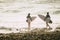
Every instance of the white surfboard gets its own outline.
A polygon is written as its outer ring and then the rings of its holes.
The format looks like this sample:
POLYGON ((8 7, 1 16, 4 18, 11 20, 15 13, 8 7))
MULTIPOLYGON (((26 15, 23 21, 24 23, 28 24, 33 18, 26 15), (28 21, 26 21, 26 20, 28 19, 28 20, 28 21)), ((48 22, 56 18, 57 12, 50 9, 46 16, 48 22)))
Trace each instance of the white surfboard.
POLYGON ((37 17, 32 17, 32 21, 34 21, 36 18, 37 17))
MULTIPOLYGON (((39 18, 46 22, 45 18, 47 16, 41 15, 39 13, 38 17, 39 15, 39 18)), ((51 22, 52 23, 51 19, 46 21, 49 21, 49 24, 51 22)))
MULTIPOLYGON (((32 19, 33 22, 36 18, 35 16, 34 16, 30 18, 32 19)), ((27 23, 27 20, 26 21, 27 23)))
POLYGON ((40 16, 38 17, 44 21, 45 17, 44 15, 40 15, 41 14, 37 15, 40 16))

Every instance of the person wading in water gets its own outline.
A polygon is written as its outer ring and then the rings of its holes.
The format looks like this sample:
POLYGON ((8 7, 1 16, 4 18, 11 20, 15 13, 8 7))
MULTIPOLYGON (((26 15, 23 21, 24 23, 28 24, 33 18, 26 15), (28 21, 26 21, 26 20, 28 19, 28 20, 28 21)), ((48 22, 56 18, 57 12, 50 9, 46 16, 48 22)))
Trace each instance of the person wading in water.
POLYGON ((49 12, 47 12, 47 14, 44 20, 46 21, 46 27, 47 27, 51 28, 50 27, 48 23, 52 23, 51 18, 49 14, 49 12))
POLYGON ((30 15, 30 13, 28 13, 27 20, 26 21, 28 24, 28 30, 30 30, 30 26, 32 19, 30 15))

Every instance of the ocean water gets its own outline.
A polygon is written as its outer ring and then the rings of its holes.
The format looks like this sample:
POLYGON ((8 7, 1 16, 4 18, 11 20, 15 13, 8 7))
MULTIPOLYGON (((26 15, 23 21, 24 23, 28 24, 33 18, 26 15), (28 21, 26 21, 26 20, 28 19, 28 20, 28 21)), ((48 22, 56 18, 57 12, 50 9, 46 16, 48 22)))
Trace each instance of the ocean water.
POLYGON ((26 2, 24 3, 24 2, 22 2, 20 3, 20 2, 15 2, 15 3, 0 3, 0 29, 1 27, 12 28, 13 29, 13 31, 9 31, 9 32, 7 32, 7 30, 4 31, 3 30, 0 30, 1 31, 1 33, 4 33, 5 32, 5 33, 10 33, 10 32, 18 32, 18 31, 16 31, 16 29, 19 29, 19 33, 21 28, 23 29, 23 28, 28 28, 27 22, 26 22, 26 17, 28 15, 28 13, 31 13, 31 16, 36 16, 36 19, 31 23, 31 30, 32 28, 43 28, 46 27, 45 22, 41 20, 38 16, 38 14, 46 15, 47 12, 49 12, 50 13, 51 19, 53 22, 52 24, 49 24, 52 28, 55 28, 58 27, 60 25, 60 5, 58 3, 48 3, 48 4, 36 4, 36 3, 27 3, 26 2), (3 32, 2 31, 3 31, 3 32))

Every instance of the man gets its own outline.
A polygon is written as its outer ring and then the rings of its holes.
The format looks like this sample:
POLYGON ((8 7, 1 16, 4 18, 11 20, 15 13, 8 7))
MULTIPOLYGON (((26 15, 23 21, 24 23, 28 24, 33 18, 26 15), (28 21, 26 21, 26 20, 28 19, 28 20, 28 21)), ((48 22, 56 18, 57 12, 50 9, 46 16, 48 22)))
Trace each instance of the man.
POLYGON ((48 24, 48 23, 52 23, 51 19, 49 18, 51 18, 49 14, 49 12, 47 12, 47 14, 44 20, 46 21, 46 27, 47 27, 51 28, 50 27, 48 24))
POLYGON ((32 19, 30 15, 30 12, 27 17, 26 23, 27 21, 28 25, 28 30, 30 30, 30 26, 32 19))

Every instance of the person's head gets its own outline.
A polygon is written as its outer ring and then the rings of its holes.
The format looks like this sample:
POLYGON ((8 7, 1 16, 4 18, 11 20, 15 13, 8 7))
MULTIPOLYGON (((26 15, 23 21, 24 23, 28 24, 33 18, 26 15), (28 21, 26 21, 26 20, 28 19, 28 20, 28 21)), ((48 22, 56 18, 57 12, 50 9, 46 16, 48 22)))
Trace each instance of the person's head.
POLYGON ((49 15, 49 12, 47 12, 47 15, 49 15))
POLYGON ((27 14, 30 15, 30 13, 27 14))

